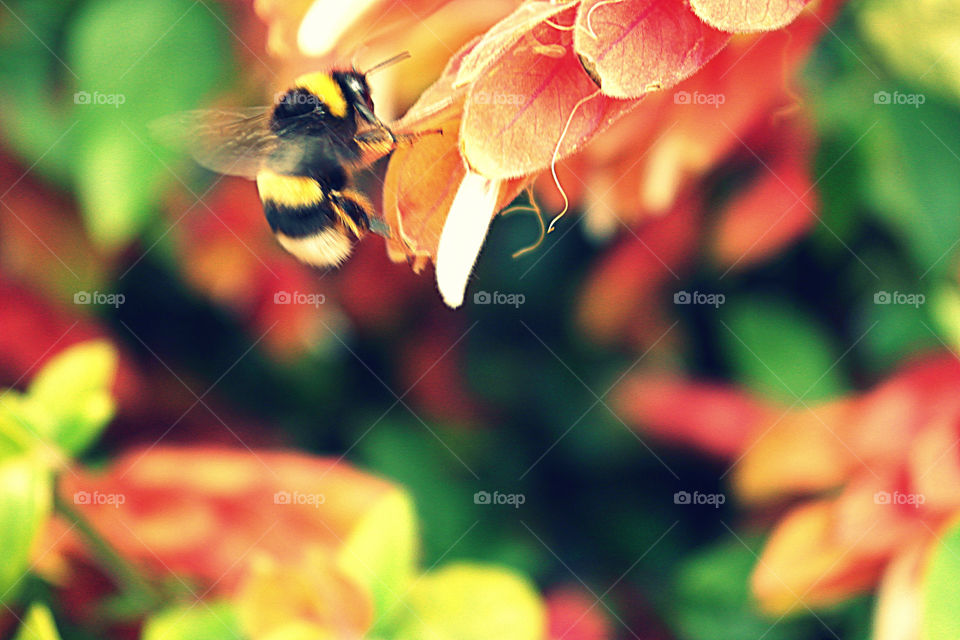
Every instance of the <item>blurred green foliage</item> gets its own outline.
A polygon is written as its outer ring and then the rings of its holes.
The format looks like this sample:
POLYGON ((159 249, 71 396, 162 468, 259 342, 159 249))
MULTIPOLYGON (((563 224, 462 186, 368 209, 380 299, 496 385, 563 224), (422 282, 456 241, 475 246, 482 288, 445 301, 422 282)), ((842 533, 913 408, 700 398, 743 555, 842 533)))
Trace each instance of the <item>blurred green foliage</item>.
POLYGON ((184 605, 171 608, 155 615, 146 622, 142 634, 142 640, 220 640, 224 638, 241 638, 240 624, 232 603, 214 601, 198 605, 184 605))
MULTIPOLYGON (((90 342, 68 349, 50 360, 31 381, 26 393, 8 389, 0 392, 0 547, 4 550, 0 561, 0 600, 7 608, 18 601, 30 579, 32 547, 44 530, 53 509, 55 480, 57 473, 69 468, 71 456, 79 453, 93 442, 112 417, 113 403, 110 392, 116 368, 116 355, 110 346, 100 342, 90 342)), ((27 614, 18 638, 44 640, 58 638, 49 610, 35 604, 27 614)))
POLYGON ((18 630, 14 640, 60 640, 53 617, 48 607, 41 604, 36 604, 31 606, 24 618, 22 624, 18 630))
POLYGON ((960 633, 960 615, 957 610, 957 605, 960 600, 960 559, 955 550, 960 548, 960 522, 951 528, 938 542, 926 572, 922 597, 923 624, 922 633, 923 640, 946 640, 958 637, 960 633))
POLYGON ((176 157, 156 143, 149 134, 148 124, 162 116, 199 105, 227 87, 223 79, 231 77, 230 53, 223 23, 215 5, 185 0, 146 2, 139 0, 91 0, 83 2, 52 0, 11 1, 9 9, 17 18, 3 21, 4 48, 0 57, 0 81, 6 86, 0 101, 0 119, 7 141, 36 171, 72 188, 77 195, 92 239, 107 248, 118 249, 140 233, 156 214, 161 193, 175 178, 168 166, 176 157))

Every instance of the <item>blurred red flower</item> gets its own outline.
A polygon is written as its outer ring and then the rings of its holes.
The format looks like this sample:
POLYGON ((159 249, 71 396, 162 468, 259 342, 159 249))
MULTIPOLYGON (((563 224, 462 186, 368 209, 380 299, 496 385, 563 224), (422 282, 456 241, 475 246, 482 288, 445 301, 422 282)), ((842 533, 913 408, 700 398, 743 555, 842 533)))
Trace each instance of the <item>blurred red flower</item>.
POLYGON ((546 598, 549 619, 548 640, 609 640, 613 635, 609 620, 602 613, 602 605, 581 590, 571 587, 557 589, 549 593, 546 598))
MULTIPOLYGON (((392 588, 409 589, 410 603, 417 602, 418 590, 446 575, 461 576, 446 584, 456 592, 444 593, 451 611, 478 606, 469 600, 472 588, 486 589, 484 597, 496 597, 496 584, 527 600, 497 624, 519 624, 519 637, 533 637, 542 624, 572 640, 604 640, 610 636, 606 619, 581 594, 557 592, 543 611, 539 598, 516 574, 490 566, 462 564, 421 575, 404 573, 415 568, 417 554, 416 525, 412 505, 402 489, 340 461, 298 453, 205 446, 157 447, 128 451, 101 471, 78 470, 61 478, 60 497, 75 507, 112 548, 134 564, 155 584, 172 583, 189 594, 188 604, 225 599, 235 604, 245 632, 255 638, 277 637, 270 633, 299 629, 307 638, 332 632, 343 638, 364 638, 383 615, 391 610, 393 599, 407 597, 392 588), (392 575, 368 577, 371 562, 392 575), (531 619, 517 620, 517 612, 531 614, 531 619)), ((96 616, 95 606, 107 586, 88 570, 98 559, 64 523, 54 525, 41 548, 54 548, 38 559, 38 567, 50 579, 64 586, 73 615, 96 616)), ((437 615, 450 615, 443 605, 436 604, 437 615)))
MULTIPOLYGON (((256 552, 264 552, 279 563, 296 565, 310 546, 336 548, 364 514, 393 488, 391 484, 336 461, 291 452, 255 451, 212 446, 184 447, 159 446, 127 452, 114 460, 106 472, 83 471, 63 476, 60 491, 119 553, 158 576, 174 574, 197 584, 198 593, 231 594, 236 590, 256 552), (323 496, 315 503, 295 504, 276 499, 276 495, 323 496), (73 500, 76 494, 123 496, 121 501, 104 502, 73 500)), ((82 548, 72 544, 70 553, 82 553, 82 548)))
POLYGON ((787 408, 757 399, 739 390, 645 374, 631 377, 616 392, 616 405, 629 422, 669 439, 692 444, 731 461, 732 479, 736 494, 749 505, 762 506, 800 499, 776 524, 752 575, 753 592, 764 610, 779 616, 806 607, 825 607, 866 591, 879 589, 876 638, 906 637, 895 630, 908 629, 914 638, 919 613, 916 595, 926 549, 960 512, 960 459, 954 451, 960 436, 960 362, 952 355, 931 354, 916 360, 869 392, 826 402, 807 408, 787 408))

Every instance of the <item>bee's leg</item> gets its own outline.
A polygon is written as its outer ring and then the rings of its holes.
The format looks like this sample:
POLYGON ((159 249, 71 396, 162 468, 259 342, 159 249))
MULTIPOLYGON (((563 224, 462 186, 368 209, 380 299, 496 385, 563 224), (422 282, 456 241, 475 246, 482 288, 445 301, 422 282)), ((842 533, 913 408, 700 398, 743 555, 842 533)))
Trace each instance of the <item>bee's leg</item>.
POLYGON ((331 193, 331 203, 337 217, 342 223, 355 237, 360 238, 370 229, 370 220, 373 213, 373 208, 369 200, 362 194, 356 191, 348 189, 331 193))
POLYGON ((441 129, 397 134, 385 127, 373 129, 358 134, 354 139, 360 150, 360 158, 354 163, 358 166, 366 166, 387 155, 398 147, 409 146, 424 136, 443 133, 441 129))
POLYGON ((433 135, 443 135, 443 129, 433 129, 407 133, 395 134, 396 146, 409 146, 418 140, 426 136, 433 135))
POLYGON ((387 127, 367 130, 355 136, 354 141, 359 149, 359 156, 351 164, 357 167, 365 167, 390 154, 397 146, 397 140, 393 133, 387 127))

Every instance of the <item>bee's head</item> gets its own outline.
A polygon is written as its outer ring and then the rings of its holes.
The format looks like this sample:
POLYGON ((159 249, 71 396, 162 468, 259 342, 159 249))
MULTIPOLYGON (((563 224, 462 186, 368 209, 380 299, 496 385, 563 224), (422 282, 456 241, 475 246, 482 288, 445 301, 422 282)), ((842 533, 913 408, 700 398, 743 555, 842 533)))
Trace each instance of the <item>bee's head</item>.
POLYGON ((347 103, 352 105, 358 115, 370 124, 379 125, 380 123, 374 112, 374 104, 371 96, 369 84, 366 79, 366 75, 356 70, 349 71, 337 71, 332 74, 339 86, 347 103))

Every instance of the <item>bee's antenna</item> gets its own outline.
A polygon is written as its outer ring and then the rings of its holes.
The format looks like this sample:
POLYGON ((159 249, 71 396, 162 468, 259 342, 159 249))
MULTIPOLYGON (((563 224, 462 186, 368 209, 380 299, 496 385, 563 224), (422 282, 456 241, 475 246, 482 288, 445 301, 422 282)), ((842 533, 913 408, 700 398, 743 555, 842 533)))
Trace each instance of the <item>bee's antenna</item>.
POLYGON ((409 51, 404 51, 377 64, 363 72, 364 77, 376 71, 378 71, 403 61, 412 57, 409 51))
POLYGON ((368 44, 360 44, 354 51, 351 57, 351 68, 358 71, 358 59, 360 58, 361 54, 365 52, 368 47, 368 44))

